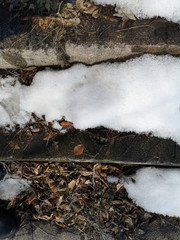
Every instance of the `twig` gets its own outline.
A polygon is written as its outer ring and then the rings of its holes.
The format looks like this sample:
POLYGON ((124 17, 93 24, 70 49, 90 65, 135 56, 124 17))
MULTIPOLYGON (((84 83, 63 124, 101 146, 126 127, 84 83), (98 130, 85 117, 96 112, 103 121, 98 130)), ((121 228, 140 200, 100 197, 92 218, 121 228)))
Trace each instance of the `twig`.
POLYGON ((140 26, 136 26, 123 29, 117 30, 115 31, 119 32, 131 30, 139 28, 152 27, 149 25, 138 25, 140 26))

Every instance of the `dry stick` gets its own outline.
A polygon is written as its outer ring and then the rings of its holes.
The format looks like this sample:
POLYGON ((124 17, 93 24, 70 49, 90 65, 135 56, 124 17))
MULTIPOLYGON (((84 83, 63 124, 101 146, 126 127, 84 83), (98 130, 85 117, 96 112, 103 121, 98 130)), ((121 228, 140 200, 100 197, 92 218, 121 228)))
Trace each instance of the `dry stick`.
POLYGON ((134 29, 148 27, 152 27, 149 25, 138 25, 140 26, 136 26, 123 29, 119 30, 115 30, 118 32, 126 31, 134 29))

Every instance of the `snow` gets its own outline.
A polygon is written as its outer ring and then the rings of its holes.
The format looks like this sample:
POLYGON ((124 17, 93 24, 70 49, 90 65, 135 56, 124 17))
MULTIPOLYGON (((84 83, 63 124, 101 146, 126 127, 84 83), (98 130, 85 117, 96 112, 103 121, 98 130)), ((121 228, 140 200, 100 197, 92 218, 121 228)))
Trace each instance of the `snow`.
POLYGON ((6 174, 4 178, 0 181, 0 199, 3 200, 12 200, 19 194, 24 191, 26 191, 30 188, 30 184, 31 182, 27 180, 22 178, 15 174, 6 174))
POLYGON ((62 126, 60 126, 60 124, 56 121, 55 120, 52 126, 53 128, 59 130, 59 131, 62 130, 62 126))
POLYGON ((179 202, 180 196, 180 169, 155 168, 148 168, 143 168, 137 171, 137 173, 131 177, 135 180, 135 184, 133 181, 129 181, 124 184, 124 186, 128 192, 128 196, 133 199, 135 203, 143 208, 147 211, 160 214, 171 216, 180 217, 180 200, 179 202))
POLYGON ((180 1, 178 0, 170 0, 172 1, 166 0, 94 0, 95 3, 104 5, 108 4, 113 5, 115 5, 120 8, 125 12, 133 12, 137 18, 148 18, 159 17, 157 16, 163 17, 171 21, 177 22, 180 21, 180 1))
POLYGON ((107 181, 110 183, 116 183, 116 185, 119 181, 119 178, 114 176, 107 176, 107 181))
POLYGON ((142 57, 130 60, 124 63, 107 63, 96 65, 90 67, 80 64, 75 65, 68 69, 59 71, 55 71, 45 70, 36 74, 34 78, 31 86, 22 85, 17 81, 15 87, 11 84, 15 79, 11 77, 4 79, 0 79, 0 126, 3 127, 9 124, 12 127, 16 122, 22 126, 32 118, 31 112, 39 116, 45 115, 48 122, 57 121, 64 117, 68 121, 73 122, 74 127, 82 130, 102 126, 120 131, 134 131, 137 133, 153 133, 153 135, 164 138, 171 138, 180 144, 180 77, 180 58, 168 56, 160 56, 144 55, 142 57))

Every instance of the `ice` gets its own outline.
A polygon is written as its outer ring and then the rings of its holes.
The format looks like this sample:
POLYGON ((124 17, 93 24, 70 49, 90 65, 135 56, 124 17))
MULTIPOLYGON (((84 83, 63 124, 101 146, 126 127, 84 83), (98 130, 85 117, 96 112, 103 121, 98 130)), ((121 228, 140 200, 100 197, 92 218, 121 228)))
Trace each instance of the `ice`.
POLYGON ((131 176, 135 181, 129 181, 124 184, 124 186, 128 192, 128 196, 133 199, 135 203, 143 208, 147 211, 160 214, 171 216, 180 217, 180 200, 179 202, 180 196, 180 169, 176 169, 158 168, 146 167, 148 168, 143 168, 137 171, 135 175, 131 176))
POLYGON ((164 138, 170 138, 180 143, 180 58, 168 56, 160 56, 144 55, 142 57, 130 60, 124 63, 107 63, 95 65, 89 67, 81 64, 77 64, 66 70, 56 71, 45 70, 36 74, 34 78, 31 86, 22 85, 17 81, 14 87, 11 83, 14 79, 0 79, 0 126, 4 127, 8 124, 12 127, 16 122, 22 126, 32 118, 31 114, 34 113, 39 116, 45 115, 47 121, 59 120, 62 118, 74 123, 74 127, 82 130, 102 126, 120 131, 134 131, 137 133, 151 133, 156 136, 164 138))
POLYGON ((180 21, 180 1, 178 0, 170 0, 172 1, 166 0, 117 0, 94 0, 95 3, 105 5, 107 4, 114 5, 121 8, 122 10, 126 12, 130 12, 130 11, 134 13, 136 17, 141 19, 144 18, 148 18, 159 17, 157 16, 163 17, 171 21, 177 22, 180 21))

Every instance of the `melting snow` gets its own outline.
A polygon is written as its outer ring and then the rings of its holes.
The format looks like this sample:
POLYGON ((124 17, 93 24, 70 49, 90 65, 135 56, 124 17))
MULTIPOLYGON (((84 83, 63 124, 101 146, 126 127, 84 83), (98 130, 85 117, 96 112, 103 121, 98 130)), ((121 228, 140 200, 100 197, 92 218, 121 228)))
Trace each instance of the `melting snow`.
POLYGON ((180 217, 180 169, 147 168, 143 168, 135 172, 137 173, 131 177, 135 180, 135 184, 132 180, 127 182, 124 185, 128 193, 129 197, 133 199, 135 203, 143 208, 147 211, 160 214, 178 217, 180 217))
POLYGON ((121 8, 124 12, 132 12, 139 18, 148 18, 159 17, 157 16, 163 17, 171 21, 177 22, 180 21, 180 1, 178 0, 170 0, 172 1, 166 0, 94 0, 95 3, 105 5, 107 4, 114 5, 121 8))
POLYGON ((119 182, 119 178, 114 176, 107 176, 107 181, 110 183, 118 183, 119 182))
POLYGON ((131 60, 124 63, 102 64, 89 67, 79 64, 75 65, 67 70, 55 71, 47 70, 37 73, 31 86, 22 86, 18 81, 14 87, 10 84, 16 79, 12 78, 0 79, 0 126, 13 125, 18 122, 22 126, 31 119, 31 113, 34 112, 37 116, 45 115, 47 121, 59 120, 65 116, 66 120, 73 122, 75 127, 82 130, 99 126, 108 127, 120 131, 134 131, 138 133, 152 132, 156 136, 167 138, 171 138, 180 144, 180 58, 165 56, 159 56, 145 55, 142 57, 131 60))
POLYGON ((29 181, 25 179, 21 178, 17 175, 6 174, 4 178, 0 181, 0 199, 5 200, 12 200, 19 194, 24 191, 27 191, 30 187, 30 181, 29 181))

